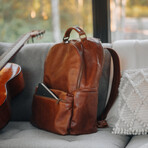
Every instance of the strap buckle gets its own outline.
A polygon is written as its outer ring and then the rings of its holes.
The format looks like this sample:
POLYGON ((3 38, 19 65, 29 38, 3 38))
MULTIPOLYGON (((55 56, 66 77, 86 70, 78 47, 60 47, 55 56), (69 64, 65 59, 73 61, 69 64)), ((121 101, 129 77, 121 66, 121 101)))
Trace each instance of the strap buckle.
POLYGON ((97 127, 99 128, 103 128, 108 127, 107 121, 105 120, 100 120, 102 121, 97 121, 97 127))

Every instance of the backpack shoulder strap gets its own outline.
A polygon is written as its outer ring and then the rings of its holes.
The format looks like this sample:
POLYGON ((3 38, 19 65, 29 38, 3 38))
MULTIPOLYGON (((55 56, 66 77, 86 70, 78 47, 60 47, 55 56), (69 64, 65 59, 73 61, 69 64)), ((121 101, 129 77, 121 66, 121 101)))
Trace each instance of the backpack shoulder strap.
POLYGON ((120 73, 120 63, 118 55, 114 50, 110 48, 105 48, 110 52, 113 62, 113 77, 111 90, 107 105, 106 106, 100 117, 99 121, 98 122, 98 127, 103 127, 106 125, 103 125, 107 123, 104 121, 107 116, 108 113, 116 99, 118 94, 118 89, 120 81, 121 74, 120 73))

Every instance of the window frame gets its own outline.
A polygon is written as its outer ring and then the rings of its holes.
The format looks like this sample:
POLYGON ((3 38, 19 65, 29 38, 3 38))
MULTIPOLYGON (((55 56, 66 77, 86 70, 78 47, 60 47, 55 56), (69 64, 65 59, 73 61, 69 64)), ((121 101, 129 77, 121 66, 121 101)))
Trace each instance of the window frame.
POLYGON ((103 43, 110 43, 111 41, 111 37, 110 20, 110 0, 92 0, 92 6, 93 22, 93 36, 97 38, 100 38, 103 43))

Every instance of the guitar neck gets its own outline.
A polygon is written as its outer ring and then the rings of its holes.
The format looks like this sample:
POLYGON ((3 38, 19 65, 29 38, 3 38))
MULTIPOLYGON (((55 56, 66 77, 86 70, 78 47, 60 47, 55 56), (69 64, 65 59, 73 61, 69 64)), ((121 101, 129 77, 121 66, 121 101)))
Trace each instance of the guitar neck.
POLYGON ((21 49, 28 40, 30 37, 30 33, 28 33, 24 35, 19 38, 12 46, 13 47, 9 47, 11 48, 9 49, 0 56, 0 70, 4 67, 9 60, 21 49))

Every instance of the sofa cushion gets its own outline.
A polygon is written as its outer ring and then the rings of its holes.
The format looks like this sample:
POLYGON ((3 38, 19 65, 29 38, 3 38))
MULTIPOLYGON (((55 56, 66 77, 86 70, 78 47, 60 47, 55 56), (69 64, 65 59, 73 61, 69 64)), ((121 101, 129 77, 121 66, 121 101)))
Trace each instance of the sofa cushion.
MULTIPOLYGON (((36 43, 32 44, 26 44, 16 55, 12 60, 11 62, 13 62, 19 64, 22 68, 23 73, 25 82, 25 88, 16 98, 11 101, 12 111, 12 116, 11 116, 13 121, 26 121, 30 120, 31 114, 31 109, 33 96, 35 88, 38 84, 38 83, 43 81, 44 63, 47 53, 54 44, 52 43, 36 43)), ((105 53, 106 60, 105 65, 99 86, 99 101, 98 112, 98 116, 100 115, 104 108, 108 91, 109 76, 110 64, 110 56, 107 50, 105 53)), ((12 44, 8 43, 0 43, 0 55, 9 48, 12 44)), ((103 44, 104 47, 111 47, 111 44, 103 44)))
MULTIPOLYGON (((148 50, 148 40, 118 40, 120 41, 116 41, 112 44, 113 48, 114 49, 115 49, 118 54, 120 59, 121 71, 122 73, 124 70, 133 69, 144 68, 148 68, 148 50)), ((119 117, 118 110, 118 104, 119 100, 117 99, 110 111, 107 117, 107 121, 109 125, 109 126, 114 127, 119 117)), ((112 66, 111 69, 111 78, 110 78, 112 81, 112 66)))
MULTIPOLYGON (((11 62, 19 64, 22 68, 22 70, 24 77, 25 83, 25 87, 23 91, 13 100, 11 101, 12 113, 12 117, 11 115, 12 120, 18 120, 22 121, 25 120, 29 120, 31 115, 31 112, 32 98, 35 88, 38 83, 43 81, 44 63, 45 58, 47 54, 47 53, 53 44, 51 42, 50 44, 46 43, 42 43, 38 44, 26 44, 16 55, 12 60, 11 62)), ((0 52, 5 51, 13 44, 4 43, 0 43, 0 52)))
POLYGON ((109 128, 103 129, 99 129, 97 133, 83 135, 73 136, 70 135, 64 136, 59 135, 48 132, 38 129, 34 127, 28 122, 15 122, 11 121, 5 128, 0 131, 0 147, 5 148, 19 148, 17 147, 26 148, 60 148, 84 148, 82 147, 89 148, 99 148, 97 147, 104 148, 114 148, 125 147, 130 139, 130 137, 128 136, 115 135, 111 134, 111 129, 109 128))
POLYGON ((114 49, 115 49, 119 56, 121 63, 120 62, 121 66, 121 71, 129 69, 146 68, 148 67, 148 57, 147 59, 148 53, 148 40, 122 40, 120 41, 121 40, 114 42, 112 45, 114 49))
POLYGON ((147 117, 148 111, 148 86, 148 68, 144 68, 146 69, 142 69, 126 70, 124 71, 122 76, 119 88, 119 94, 117 99, 119 100, 118 108, 119 116, 118 120, 115 125, 115 128, 113 128, 113 133, 118 134, 135 135, 139 135, 143 134, 143 135, 148 133, 148 115, 147 117))
POLYGON ((141 135, 139 136, 135 136, 131 139, 126 148, 148 148, 148 135, 141 135))

